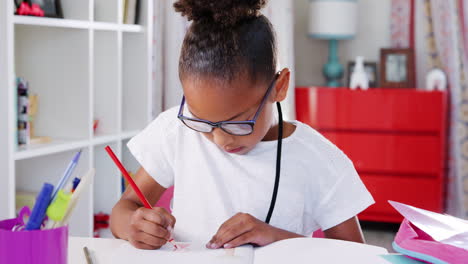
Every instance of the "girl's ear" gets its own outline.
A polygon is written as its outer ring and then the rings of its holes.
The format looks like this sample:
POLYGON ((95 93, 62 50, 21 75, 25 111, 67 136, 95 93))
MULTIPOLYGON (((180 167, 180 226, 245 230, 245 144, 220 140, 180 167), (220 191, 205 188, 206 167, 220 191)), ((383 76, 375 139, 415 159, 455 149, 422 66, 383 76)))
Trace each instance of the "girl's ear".
POLYGON ((280 102, 284 100, 286 98, 289 87, 290 76, 290 72, 288 68, 285 68, 280 71, 274 90, 275 88, 275 94, 274 101, 280 102))

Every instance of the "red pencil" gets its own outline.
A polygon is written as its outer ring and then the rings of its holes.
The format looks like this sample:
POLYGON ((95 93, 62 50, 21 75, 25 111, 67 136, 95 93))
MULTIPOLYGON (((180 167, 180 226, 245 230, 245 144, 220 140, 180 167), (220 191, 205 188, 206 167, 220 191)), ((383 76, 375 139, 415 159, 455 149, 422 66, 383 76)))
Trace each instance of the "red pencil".
MULTIPOLYGON (((152 207, 147 200, 136 184, 130 176, 127 171, 123 165, 116 156, 112 150, 109 146, 106 146, 105 149, 109 155, 131 186, 139 198, 142 203, 144 204, 145 208, 152 209, 152 207)), ((175 244, 173 238, 168 241, 171 242, 177 250, 177 245, 175 244)))
POLYGON ((111 148, 108 146, 106 146, 105 149, 109 155, 131 186, 139 198, 146 208, 151 209, 152 209, 152 207, 147 200, 143 194, 130 176, 127 171, 119 160, 115 155, 111 148))

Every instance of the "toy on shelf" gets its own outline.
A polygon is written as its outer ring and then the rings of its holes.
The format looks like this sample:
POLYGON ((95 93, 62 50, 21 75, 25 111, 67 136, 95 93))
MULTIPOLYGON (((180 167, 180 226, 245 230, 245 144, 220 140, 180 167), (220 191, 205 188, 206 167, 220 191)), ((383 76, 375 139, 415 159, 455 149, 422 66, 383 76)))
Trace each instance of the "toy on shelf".
POLYGON ((53 140, 49 137, 45 136, 36 136, 35 133, 35 127, 34 122, 36 118, 38 111, 38 107, 39 101, 38 95, 34 94, 29 96, 29 118, 30 136, 30 140, 29 144, 42 144, 49 143, 53 140))
POLYGON ((45 15, 44 11, 39 5, 34 3, 30 5, 27 1, 23 1, 17 8, 16 13, 17 15, 30 16, 44 17, 45 15))
POLYGON ((429 71, 426 77, 426 90, 431 91, 435 91, 433 90, 439 91, 443 91, 447 90, 447 77, 443 70, 436 68, 429 71))
POLYGON ((364 59, 362 56, 358 56, 357 58, 356 56, 356 61, 354 69, 351 76, 350 84, 350 88, 353 90, 360 88, 363 90, 367 90, 369 87, 369 79, 365 70, 364 65, 364 59))
POLYGON ((93 133, 96 134, 97 129, 99 126, 99 119, 95 119, 93 122, 93 133))
POLYGON ((101 231, 104 229, 108 229, 109 227, 109 215, 101 212, 99 213, 94 215, 94 227, 93 236, 97 238, 100 237, 101 237, 100 232, 101 231))

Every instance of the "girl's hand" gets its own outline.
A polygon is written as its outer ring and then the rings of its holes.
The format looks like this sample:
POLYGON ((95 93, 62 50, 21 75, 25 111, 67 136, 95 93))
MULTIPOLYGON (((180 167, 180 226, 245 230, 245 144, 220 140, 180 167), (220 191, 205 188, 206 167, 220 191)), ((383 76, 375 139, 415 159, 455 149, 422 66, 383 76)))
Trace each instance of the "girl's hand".
POLYGON ((231 248, 250 243, 260 246, 264 246, 279 240, 296 237, 302 237, 299 235, 274 227, 259 220, 249 214, 242 213, 238 213, 224 223, 221 226, 211 240, 206 245, 207 248, 215 249, 223 247, 226 248, 231 248))
POLYGON ((134 212, 130 220, 130 230, 128 240, 134 247, 141 249, 158 249, 165 244, 171 237, 171 231, 175 224, 175 218, 163 208, 157 207, 150 209, 142 207, 134 212))

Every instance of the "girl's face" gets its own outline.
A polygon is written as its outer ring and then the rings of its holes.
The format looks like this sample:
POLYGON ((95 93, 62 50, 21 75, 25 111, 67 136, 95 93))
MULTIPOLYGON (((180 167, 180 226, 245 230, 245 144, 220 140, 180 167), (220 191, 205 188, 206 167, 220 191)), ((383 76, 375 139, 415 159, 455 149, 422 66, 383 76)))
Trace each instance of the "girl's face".
MULTIPOLYGON (((184 111, 189 110, 191 115, 197 118, 207 120, 214 122, 225 121, 244 121, 252 119, 258 109, 270 83, 263 82, 258 84, 252 84, 248 78, 238 78, 229 83, 226 83, 213 78, 207 78, 187 77, 182 82, 187 107, 184 111)), ((233 153, 241 155, 247 153, 254 148, 257 143, 263 140, 276 140, 277 131, 272 127, 276 125, 273 113, 274 102, 283 100, 277 100, 281 92, 281 74, 260 113, 256 121, 252 134, 245 136, 238 136, 232 135, 218 128, 214 128, 212 132, 202 134, 221 149, 229 153, 233 153)), ((287 76, 289 81, 289 70, 287 76)))

